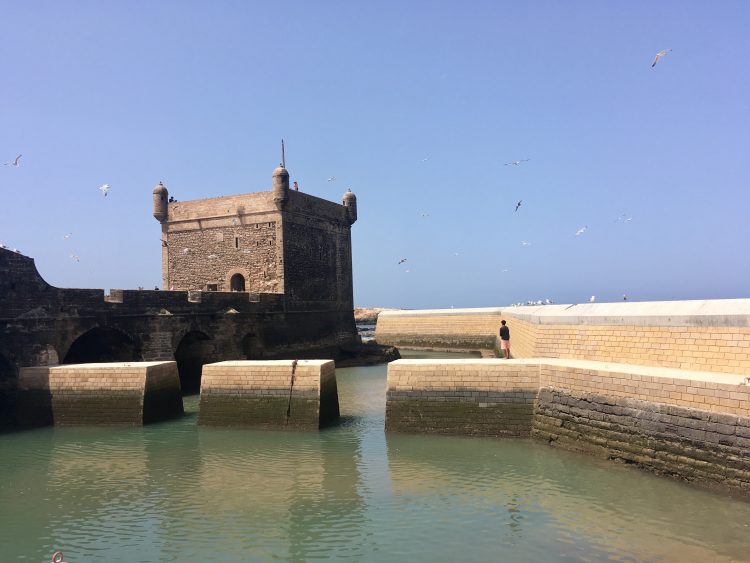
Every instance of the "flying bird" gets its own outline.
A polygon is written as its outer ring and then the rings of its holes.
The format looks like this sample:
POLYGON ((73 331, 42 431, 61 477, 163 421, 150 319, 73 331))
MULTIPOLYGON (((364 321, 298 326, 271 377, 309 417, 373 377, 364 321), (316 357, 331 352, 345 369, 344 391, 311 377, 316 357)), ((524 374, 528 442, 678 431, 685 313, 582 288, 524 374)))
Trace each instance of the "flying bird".
POLYGON ((336 177, 334 176, 332 176, 327 179, 328 182, 334 182, 336 181, 336 177))
POLYGON ((108 196, 108 192, 110 188, 110 185, 108 184, 104 184, 98 188, 106 198, 107 194, 108 196))
POLYGON ((429 213, 425 212, 422 212, 421 215, 421 217, 429 217, 429 213))
POLYGON ((527 162, 531 159, 523 159, 521 160, 516 160, 509 162, 508 162, 503 165, 507 166, 511 165, 515 166, 519 166, 520 165, 524 162, 527 162))
POLYGON ((521 241, 521 245, 524 246, 529 246, 532 244, 529 242, 525 241, 521 241))
POLYGON ((429 154, 424 158, 420 160, 423 162, 424 162, 428 161, 431 155, 429 154))
POLYGON ((63 236, 64 239, 69 239, 72 235, 72 233, 68 233, 63 236))
POLYGON ((80 258, 78 255, 74 254, 70 254, 70 259, 76 262, 80 262, 80 258))
POLYGON ((587 229, 587 226, 583 226, 582 228, 579 228, 575 234, 575 236, 579 236, 584 233, 587 229))
POLYGON ((592 303, 596 302, 595 301, 595 296, 593 295, 589 298, 589 302, 592 303))
POLYGON ((515 208, 516 213, 522 204, 522 200, 519 200, 516 205, 515 208))
POLYGON ((663 57, 667 55, 668 53, 672 51, 672 49, 664 49, 666 50, 662 50, 656 54, 655 58, 651 66, 652 68, 656 66, 657 62, 663 57))
POLYGON ((19 165, 19 159, 23 156, 20 154, 12 161, 6 162, 3 164, 4 166, 9 165, 16 167, 20 166, 19 165))
POLYGON ((407 260, 408 259, 404 258, 400 260, 399 259, 398 265, 399 265, 407 261, 407 260))

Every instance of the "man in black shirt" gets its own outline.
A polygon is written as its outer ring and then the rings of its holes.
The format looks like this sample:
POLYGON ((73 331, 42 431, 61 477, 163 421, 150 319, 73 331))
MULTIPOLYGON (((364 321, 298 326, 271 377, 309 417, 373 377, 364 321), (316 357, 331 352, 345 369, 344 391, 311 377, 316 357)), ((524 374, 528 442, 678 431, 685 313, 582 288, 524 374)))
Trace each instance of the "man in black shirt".
POLYGON ((509 360, 510 356, 510 334, 509 329, 506 325, 506 321, 501 319, 501 326, 499 330, 499 334, 501 341, 501 348, 504 352, 504 358, 509 360))

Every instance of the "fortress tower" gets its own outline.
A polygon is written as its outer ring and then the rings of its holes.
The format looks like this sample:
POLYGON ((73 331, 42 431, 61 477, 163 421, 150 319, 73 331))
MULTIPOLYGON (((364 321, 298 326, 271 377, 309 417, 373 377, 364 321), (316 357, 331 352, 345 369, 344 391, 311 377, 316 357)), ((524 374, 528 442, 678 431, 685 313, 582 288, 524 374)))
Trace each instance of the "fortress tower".
POLYGON ((153 191, 154 216, 162 226, 162 267, 163 289, 217 291, 241 291, 255 293, 284 293, 287 305, 296 304, 295 309, 345 310, 353 308, 351 245, 351 226, 357 219, 356 197, 350 190, 345 194, 341 205, 298 191, 289 191, 289 172, 281 164, 272 172, 272 190, 253 193, 190 201, 169 201, 167 188, 160 183, 153 191))

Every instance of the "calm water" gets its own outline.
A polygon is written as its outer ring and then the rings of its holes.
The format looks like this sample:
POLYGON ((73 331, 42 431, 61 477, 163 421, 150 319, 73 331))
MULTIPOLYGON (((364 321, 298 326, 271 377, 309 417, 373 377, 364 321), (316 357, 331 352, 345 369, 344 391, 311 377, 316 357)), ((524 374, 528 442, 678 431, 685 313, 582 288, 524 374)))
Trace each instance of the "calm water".
POLYGON ((62 549, 69 563, 88 561, 295 561, 316 560, 385 561, 701 561, 750 561, 750 503, 703 491, 624 467, 556 450, 530 441, 416 436, 385 436, 383 431, 385 396, 385 365, 337 370, 343 425, 320 433, 303 433, 213 429, 196 427, 197 396, 185 399, 189 414, 182 419, 140 429, 46 429, 0 436, 0 561, 48 561, 54 549, 62 549))

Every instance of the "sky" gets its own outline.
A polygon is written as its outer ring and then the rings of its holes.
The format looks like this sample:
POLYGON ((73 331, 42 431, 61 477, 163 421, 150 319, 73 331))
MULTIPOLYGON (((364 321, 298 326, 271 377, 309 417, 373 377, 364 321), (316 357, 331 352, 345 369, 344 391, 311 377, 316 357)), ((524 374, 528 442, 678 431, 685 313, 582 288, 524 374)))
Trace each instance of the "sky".
POLYGON ((0 165, 0 242, 34 258, 42 277, 57 287, 121 288, 152 287, 161 283, 160 225, 152 216, 152 188, 161 180, 179 201, 271 189, 271 173, 280 160, 280 139, 285 139, 287 169, 303 191, 338 202, 349 186, 358 198, 358 220, 352 228, 355 305, 421 308, 500 306, 544 298, 563 303, 602 301, 696 299, 750 297, 750 33, 750 2, 484 1, 214 1, 6 2, 0 23, 0 164, 23 154, 18 167, 0 165), (673 49, 652 68, 653 56, 663 49, 673 49), (97 188, 106 182, 112 187, 107 198, 97 188))

